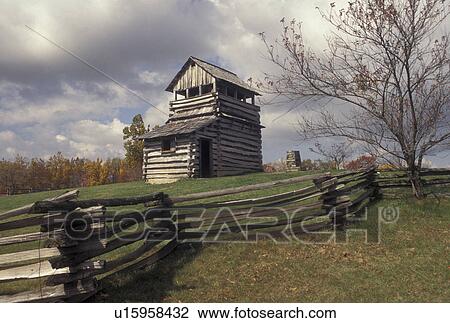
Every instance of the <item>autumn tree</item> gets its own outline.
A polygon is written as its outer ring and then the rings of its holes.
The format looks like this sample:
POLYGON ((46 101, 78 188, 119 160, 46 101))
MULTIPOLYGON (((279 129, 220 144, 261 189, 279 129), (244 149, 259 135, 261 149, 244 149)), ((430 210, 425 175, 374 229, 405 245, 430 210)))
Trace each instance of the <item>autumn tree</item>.
POLYGON ((423 197, 420 173, 424 156, 449 148, 450 135, 449 46, 448 32, 443 30, 449 13, 448 0, 352 0, 340 9, 334 1, 327 10, 319 9, 322 19, 331 27, 331 33, 327 39, 327 49, 318 51, 309 48, 304 39, 300 24, 283 20, 281 37, 273 42, 261 35, 267 47, 268 57, 277 71, 267 75, 258 85, 267 92, 295 101, 305 100, 305 98, 326 98, 345 103, 347 107, 344 111, 341 105, 331 104, 316 111, 316 115, 299 119, 299 131, 305 139, 328 137, 344 137, 357 142, 379 158, 400 160, 406 166, 414 194, 418 199, 423 197))
POLYGON ((77 157, 69 159, 61 153, 57 153, 48 159, 38 158, 29 159, 18 155, 14 160, 0 160, 0 194, 16 194, 34 191, 39 191, 53 189, 72 188, 130 181, 140 177, 135 168, 130 168, 129 164, 123 159, 118 158, 108 159, 104 161, 100 159, 92 160, 77 157))
POLYGON ((355 159, 347 163, 346 162, 345 168, 349 170, 358 170, 362 168, 365 168, 373 166, 376 164, 376 157, 374 156, 366 155, 362 155, 355 159))
POLYGON ((112 183, 116 183, 120 181, 121 165, 121 159, 119 158, 114 158, 106 161, 106 165, 109 170, 110 174, 110 182, 112 183))
POLYGON ((65 158, 61 152, 58 153, 50 157, 47 162, 47 168, 49 172, 50 176, 51 189, 60 189, 66 187, 70 181, 71 169, 70 165, 70 161, 66 158, 65 158))
POLYGON ((24 190, 30 188, 28 181, 28 161, 24 156, 17 155, 13 161, 9 161, 3 160, 0 163, 0 188, 6 193, 11 194, 15 194, 19 193, 24 190))
POLYGON ((73 187, 86 186, 85 175, 85 167, 86 159, 77 157, 75 158, 71 158, 70 161, 70 175, 69 180, 68 187, 73 187))
POLYGON ((87 186, 93 186, 105 184, 108 182, 108 171, 105 166, 102 160, 101 159, 97 159, 95 160, 91 160, 87 161, 84 165, 85 169, 86 182, 87 186))
POLYGON ((146 133, 146 128, 142 118, 141 114, 137 114, 137 115, 133 117, 132 123, 130 126, 126 126, 123 130, 124 147, 126 152, 125 155, 126 160, 131 167, 141 169, 143 161, 143 151, 144 145, 143 140, 138 137, 146 133))
POLYGON ((40 158, 32 158, 28 166, 29 185, 33 191, 45 190, 51 187, 50 178, 50 173, 47 167, 45 159, 40 158))

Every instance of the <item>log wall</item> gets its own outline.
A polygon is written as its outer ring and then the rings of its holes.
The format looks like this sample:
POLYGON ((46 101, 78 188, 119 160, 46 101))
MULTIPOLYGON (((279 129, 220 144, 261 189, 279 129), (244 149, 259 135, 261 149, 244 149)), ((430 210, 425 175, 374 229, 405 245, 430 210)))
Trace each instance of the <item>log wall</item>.
POLYGON ((193 162, 191 172, 192 170, 191 177, 200 177, 200 139, 207 139, 211 141, 211 176, 214 177, 220 176, 218 172, 219 171, 220 163, 219 157, 220 153, 220 131, 219 124, 220 123, 216 122, 195 132, 194 134, 192 143, 193 147, 192 154, 192 158, 193 162))
POLYGON ((144 165, 143 169, 144 177, 148 182, 155 183, 175 181, 180 178, 200 176, 200 139, 207 139, 211 141, 211 177, 243 174, 244 173, 262 171, 262 143, 260 119, 260 107, 215 92, 196 97, 170 102, 170 117, 167 123, 184 121, 189 122, 194 119, 206 116, 215 116, 218 121, 199 129, 188 135, 176 135, 176 149, 172 152, 161 152, 161 138, 149 139, 145 140, 144 157, 144 165))
POLYGON ((161 152, 161 138, 145 140, 144 149, 143 177, 147 182, 156 184, 159 183, 165 183, 175 181, 181 178, 185 178, 191 176, 191 172, 194 154, 193 153, 194 148, 192 144, 192 136, 190 135, 176 136, 176 147, 174 151, 168 152, 161 152))
POLYGON ((217 110, 217 94, 215 93, 208 94, 192 98, 175 101, 170 102, 169 117, 169 123, 173 121, 187 120, 193 118, 202 117, 210 115, 216 114, 217 110))
POLYGON ((261 130, 259 126, 254 124, 245 123, 238 119, 226 117, 222 117, 219 122, 220 126, 220 146, 218 176, 234 175, 239 174, 258 171, 262 171, 261 130))
POLYGON ((230 97, 219 93, 218 98, 218 112, 221 114, 233 116, 259 125, 260 123, 260 107, 255 105, 250 104, 230 97))

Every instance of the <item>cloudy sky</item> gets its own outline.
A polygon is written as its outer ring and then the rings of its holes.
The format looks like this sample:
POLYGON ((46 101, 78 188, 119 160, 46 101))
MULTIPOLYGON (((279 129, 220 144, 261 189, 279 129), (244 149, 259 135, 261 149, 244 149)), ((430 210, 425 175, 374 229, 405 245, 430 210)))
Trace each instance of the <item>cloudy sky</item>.
MULTIPOLYGON (((151 126, 164 123, 166 116, 27 29, 25 25, 32 27, 65 48, 69 49, 93 65, 148 99, 161 110, 167 111, 171 94, 164 91, 167 84, 190 55, 218 64, 235 72, 244 80, 250 77, 257 78, 270 69, 258 32, 264 32, 270 37, 275 37, 280 31, 280 18, 303 20, 304 31, 313 46, 321 47, 327 29, 319 20, 317 6, 327 8, 329 0, 139 0, 100 1, 0 0, 0 154, 0 158, 11 158, 18 154, 45 157, 60 151, 67 155, 105 158, 123 155, 122 130, 137 112, 143 114, 145 122, 151 126)), ((272 161, 284 156, 287 149, 299 149, 307 158, 310 144, 298 142, 294 122, 307 106, 279 118, 289 107, 262 106, 264 156, 264 161, 272 161)))

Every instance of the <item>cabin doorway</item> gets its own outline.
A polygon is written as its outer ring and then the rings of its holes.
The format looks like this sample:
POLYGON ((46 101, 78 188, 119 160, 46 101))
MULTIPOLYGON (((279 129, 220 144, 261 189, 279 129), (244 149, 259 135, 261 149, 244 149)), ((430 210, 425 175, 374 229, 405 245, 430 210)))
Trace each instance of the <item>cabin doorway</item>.
POLYGON ((200 166, 200 177, 203 178, 211 177, 212 172, 211 167, 211 150, 212 152, 211 145, 211 140, 205 139, 200 139, 200 166))

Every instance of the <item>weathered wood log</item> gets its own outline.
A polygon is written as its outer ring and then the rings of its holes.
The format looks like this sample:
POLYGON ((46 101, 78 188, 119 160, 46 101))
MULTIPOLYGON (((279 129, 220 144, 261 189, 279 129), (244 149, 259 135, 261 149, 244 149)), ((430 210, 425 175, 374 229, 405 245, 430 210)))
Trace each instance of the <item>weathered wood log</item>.
MULTIPOLYGON (((16 220, 0 223, 0 231, 3 231, 41 225, 42 232, 46 232, 50 230, 54 230, 60 228, 68 219, 72 219, 76 217, 82 218, 86 213, 74 211, 69 214, 71 216, 67 217, 67 212, 55 212, 48 214, 41 214, 22 219, 16 220)), ((89 219, 91 217, 86 217, 85 219, 89 219)), ((68 202, 62 202, 65 203, 70 203, 68 202)))
POLYGON ((257 111, 247 110, 244 109, 239 107, 239 105, 229 104, 222 102, 219 106, 219 112, 222 112, 236 117, 245 119, 252 122, 256 124, 260 124, 260 117, 258 112, 257 111))
MULTIPOLYGON (((408 181, 398 181, 392 182, 386 181, 382 182, 378 181, 374 183, 380 188, 382 189, 399 188, 403 188, 405 187, 410 188, 412 184, 408 181)), ((425 181, 427 180, 422 180, 422 185, 430 187, 435 186, 446 186, 450 184, 450 180, 431 180, 425 181)))
POLYGON ((163 193, 156 193, 147 195, 135 197, 130 197, 107 199, 93 199, 89 200, 67 201, 60 201, 62 202, 54 201, 44 201, 36 202, 31 209, 29 213, 43 213, 56 210, 66 210, 70 211, 74 210, 78 208, 87 208, 97 206, 111 207, 120 206, 135 205, 137 204, 154 202, 157 206, 163 196, 163 193))
POLYGON ((4 295, 0 296, 0 302, 18 303, 27 302, 53 302, 59 300, 68 298, 74 296, 95 292, 98 288, 98 284, 96 279, 90 279, 85 281, 77 281, 76 283, 69 285, 70 284, 47 287, 43 287, 40 291, 30 292, 24 292, 16 294, 10 295, 4 295))
MULTIPOLYGON (((75 267, 65 267, 69 269, 65 272, 63 272, 49 276, 45 283, 48 286, 55 286, 55 285, 72 283, 76 281, 85 280, 93 277, 100 273, 105 272, 107 262, 103 260, 98 261, 86 261, 75 267)), ((59 269, 52 269, 55 270, 61 270, 59 269)))
POLYGON ((377 182, 378 187, 382 189, 385 188, 398 188, 407 187, 411 187, 411 183, 406 182, 404 183, 394 183, 382 184, 377 182))
POLYGON ((337 187, 337 178, 335 177, 328 177, 319 178, 313 181, 316 188, 322 191, 328 189, 333 186, 333 187, 337 187))
POLYGON ((314 183, 320 190, 322 194, 320 198, 323 203, 322 207, 325 213, 329 215, 329 217, 333 224, 335 228, 341 228, 344 224, 344 219, 338 207, 342 203, 341 199, 348 199, 343 203, 347 202, 350 205, 348 197, 339 196, 336 193, 338 189, 344 187, 344 184, 338 184, 343 182, 341 178, 338 182, 335 176, 336 181, 332 184, 324 188, 322 184, 325 181, 322 179, 315 180, 314 183))
POLYGON ((59 277, 66 276, 69 274, 75 273, 81 271, 87 271, 96 269, 100 269, 104 268, 105 262, 103 261, 91 261, 85 262, 75 267, 69 267, 54 269, 48 261, 44 261, 38 263, 6 269, 0 271, 0 282, 4 282, 9 281, 25 279, 42 278, 50 276, 59 277))
POLYGON ((340 189, 338 188, 337 194, 342 195, 348 195, 353 193, 357 191, 366 189, 371 186, 374 185, 373 181, 369 179, 367 179, 353 185, 347 185, 343 188, 340 189))
POLYGON ((245 235, 254 230, 257 230, 283 226, 300 222, 309 219, 326 215, 324 211, 316 208, 314 212, 296 212, 288 217, 284 210, 280 210, 277 212, 273 210, 265 215, 259 214, 255 217, 256 213, 241 217, 234 217, 220 218, 215 221, 206 223, 206 226, 203 222, 194 222, 196 221, 180 224, 178 228, 180 229, 179 238, 181 240, 185 233, 184 229, 196 228, 201 231, 204 230, 204 236, 214 236, 222 232, 224 224, 228 231, 236 233, 242 232, 245 235))
MULTIPOLYGON (((145 229, 118 237, 115 239, 107 242, 105 246, 89 248, 89 243, 91 243, 96 247, 99 243, 95 239, 91 242, 85 244, 86 249, 79 253, 73 252, 77 249, 68 248, 70 253, 66 254, 62 254, 49 260, 53 267, 54 268, 58 268, 75 266, 87 260, 112 251, 121 247, 146 239, 158 239, 168 232, 155 232, 154 227, 149 229, 145 229)), ((172 236, 177 233, 172 232, 172 236)))
POLYGON ((250 104, 246 102, 236 100, 226 95, 222 94, 218 94, 218 98, 219 98, 221 104, 225 102, 228 104, 230 104, 234 107, 237 106, 242 107, 243 110, 251 111, 255 111, 259 112, 260 111, 260 107, 256 105, 250 104))
POLYGON ((180 232, 178 236, 180 240, 187 236, 192 237, 192 233, 199 234, 198 238, 205 237, 215 236, 219 234, 224 234, 225 236, 228 232, 235 233, 241 233, 246 236, 247 230, 250 231, 256 229, 275 227, 277 226, 286 225, 290 220, 285 217, 278 217, 285 213, 281 210, 276 211, 272 210, 264 215, 260 214, 256 218, 250 210, 249 215, 242 217, 235 217, 237 216, 223 218, 219 217, 212 222, 208 222, 207 225, 203 225, 202 221, 197 222, 195 221, 184 223, 179 225, 180 232), (199 229, 196 231, 184 231, 184 229, 191 229, 193 228, 199 229), (257 219, 258 223, 247 222, 249 220, 255 220, 257 219), (223 230, 225 225, 226 229, 224 233, 223 230), (258 218, 262 216, 262 219, 258 218))
POLYGON ((337 174, 334 174, 334 178, 335 177, 339 179, 341 179, 343 178, 352 176, 361 174, 365 170, 357 170, 355 171, 349 171, 341 172, 337 174))
MULTIPOLYGON (((31 216, 27 218, 0 223, 0 231, 4 231, 9 230, 22 228, 26 227, 43 225, 44 226, 49 223, 63 223, 67 215, 67 212, 54 212, 47 214, 42 214, 31 216)), ((71 215, 74 216, 78 214, 75 210, 71 215)), ((81 212, 80 215, 85 215, 81 212)), ((62 202, 65 203, 67 202, 62 202)))
MULTIPOLYGON (((217 96, 217 93, 213 92, 212 93, 203 95, 201 96, 197 96, 189 98, 181 99, 174 101, 170 101, 169 104, 172 109, 178 108, 195 104, 195 105, 200 103, 203 102, 213 102, 217 96)), ((206 75, 206 81, 211 81, 212 83, 212 79, 209 77, 211 76, 206 75)), ((194 86, 190 84, 188 84, 190 85, 185 87, 186 88, 194 86)), ((175 88, 175 90, 179 90, 181 88, 175 88)))
POLYGON ((129 264, 127 267, 120 270, 118 271, 126 270, 128 271, 137 269, 145 267, 153 264, 162 259, 168 255, 177 247, 179 243, 176 239, 172 239, 174 240, 171 240, 165 245, 162 248, 155 252, 151 251, 150 255, 145 255, 141 258, 143 259, 138 259, 133 263, 129 264))
POLYGON ((318 198, 321 194, 321 192, 311 192, 313 193, 308 193, 296 196, 286 198, 272 203, 268 203, 260 205, 260 206, 265 207, 283 207, 283 208, 287 207, 293 203, 301 202, 306 200, 318 198))
POLYGON ((184 202, 215 197, 220 196, 228 195, 250 191, 256 190, 260 190, 279 186, 283 185, 287 185, 297 183, 304 182, 319 178, 329 175, 329 173, 324 174, 308 175, 282 180, 257 184, 252 184, 235 188, 231 188, 220 190, 207 192, 195 193, 189 195, 171 198, 170 200, 174 203, 184 202))
POLYGON ((277 207, 252 207, 241 209, 226 209, 221 212, 217 210, 207 210, 203 213, 200 214, 196 212, 187 214, 183 212, 176 215, 176 219, 178 222, 178 229, 182 230, 184 223, 197 222, 203 222, 207 224, 217 219, 221 221, 227 221, 237 219, 263 217, 270 217, 275 214, 281 214, 281 212, 293 213, 304 212, 320 208, 322 206, 322 202, 316 202, 311 204, 301 205, 293 203, 287 206, 283 206, 283 208, 277 207), (180 220, 185 220, 184 222, 180 222, 180 220))
MULTIPOLYGON (((329 228, 331 228, 331 222, 328 220, 321 222, 312 224, 300 225, 292 228, 287 232, 280 230, 280 228, 272 228, 261 231, 254 231, 250 232, 245 236, 240 233, 233 232, 227 233, 225 237, 227 241, 256 241, 268 239, 281 239, 283 242, 287 239, 293 239, 293 235, 297 236, 300 235, 329 228)), ((183 234, 183 243, 202 243, 215 242, 210 238, 213 238, 215 233, 210 234, 204 237, 195 232, 187 232, 183 234), (203 237, 204 240, 200 241, 198 240, 203 237)))
POLYGON ((61 216, 44 216, 41 222, 41 232, 51 232, 57 230, 63 229, 67 231, 78 228, 84 228, 86 230, 90 230, 90 225, 94 223, 94 219, 89 215, 88 215, 74 211, 75 212, 69 212, 61 216))
POLYGON ((31 217, 18 220, 11 221, 2 223, 0 223, 0 231, 4 231, 9 230, 21 228, 33 226, 37 226, 41 225, 43 219, 43 215, 39 215, 37 216, 31 217))
POLYGON ((85 240, 81 240, 76 244, 63 247, 58 247, 62 254, 66 254, 64 255, 70 254, 71 256, 74 255, 87 252, 100 252, 106 249, 108 242, 106 239, 100 239, 97 237, 93 237, 85 240))
POLYGON ((243 144, 248 144, 260 149, 262 147, 260 146, 262 142, 260 134, 254 135, 248 134, 247 132, 239 131, 237 127, 236 129, 229 129, 229 131, 222 131, 221 134, 221 138, 219 139, 226 139, 227 141, 234 142, 234 141, 239 142, 243 144))
POLYGON ((246 205, 251 205, 256 206, 265 203, 280 201, 284 199, 289 197, 302 196, 315 193, 319 190, 314 186, 309 186, 304 188, 283 193, 266 196, 255 198, 244 199, 238 200, 234 200, 222 202, 200 203, 201 204, 187 206, 183 206, 183 208, 187 207, 200 208, 211 208, 226 207, 246 205))
POLYGON ((344 185, 348 185, 346 184, 357 182, 361 180, 369 179, 375 175, 376 173, 375 169, 371 168, 363 172, 359 172, 359 173, 352 176, 352 177, 343 179, 341 178, 338 180, 338 184, 344 185))
POLYGON ((5 245, 17 244, 36 241, 42 241, 46 243, 45 248, 53 247, 57 247, 70 246, 77 244, 76 242, 65 239, 62 239, 67 236, 64 236, 62 230, 56 230, 56 231, 44 233, 45 232, 37 232, 4 237, 0 238, 0 246, 5 245), (51 246, 53 240, 55 244, 51 246))
MULTIPOLYGON (((338 195, 330 194, 332 195, 325 194, 323 195, 322 195, 320 199, 322 200, 324 204, 329 204, 333 206, 336 206, 342 203, 346 203, 346 202, 350 201, 350 197, 347 195, 338 195)), ((333 193, 335 192, 330 192, 333 193)))
MULTIPOLYGON (((206 232, 196 232, 194 231, 180 232, 178 239, 183 242, 200 242, 205 243, 210 242, 214 242, 220 232, 222 237, 228 241, 235 240, 241 240, 254 241, 256 235, 262 236, 264 234, 269 234, 275 237, 283 236, 283 234, 301 234, 322 229, 330 226, 331 222, 327 219, 322 222, 311 224, 300 225, 300 227, 292 228, 287 232, 283 230, 286 224, 284 220, 277 223, 264 223, 251 225, 251 230, 247 233, 243 234, 239 226, 231 226, 229 232, 223 232, 219 229, 209 230, 206 232), (263 231, 256 232, 256 230, 266 229, 263 231), (211 240, 207 239, 215 238, 211 240)), ((300 223, 309 217, 299 217, 291 223, 300 223)), ((322 216, 327 214, 319 212, 313 216, 322 216)))
MULTIPOLYGON (((401 171, 401 173, 397 174, 389 174, 389 172, 383 171, 381 176, 377 179, 381 182, 396 180, 400 180, 403 179, 408 180, 408 173, 405 171, 401 171), (386 175, 382 174, 384 173, 388 174, 386 175)), ((446 176, 450 175, 450 169, 424 169, 420 171, 420 176, 421 178, 434 176, 446 176)))
POLYGON ((442 169, 425 169, 421 171, 420 172, 420 176, 435 176, 450 175, 450 169, 440 168, 442 169))
POLYGON ((309 217, 315 217, 319 213, 324 213, 320 209, 323 204, 319 202, 308 205, 297 205, 286 208, 250 208, 244 211, 240 210, 238 213, 234 212, 224 212, 203 216, 200 218, 192 218, 187 221, 178 223, 178 230, 181 231, 191 228, 196 228, 200 229, 205 228, 211 229, 218 226, 226 225, 228 226, 238 224, 244 227, 249 224, 248 221, 253 221, 258 220, 259 223, 264 223, 260 221, 266 219, 270 221, 277 219, 285 221, 289 216, 291 221, 295 219, 309 217))
POLYGON ((324 208, 330 212, 329 210, 334 210, 341 211, 347 209, 353 205, 353 203, 349 200, 350 201, 340 203, 336 205, 332 204, 334 205, 328 204, 330 205, 324 204, 323 207, 324 208))
POLYGON ((370 188, 364 192, 355 199, 352 201, 352 205, 357 205, 364 202, 364 201, 368 199, 372 196, 374 195, 375 189, 376 188, 370 188))
POLYGON ((48 237, 48 235, 44 233, 40 232, 36 232, 34 233, 23 234, 12 236, 4 237, 0 238, 0 246, 29 242, 42 240, 46 240, 48 237))
MULTIPOLYGON (((396 188, 407 187, 411 187, 411 183, 408 181, 382 181, 384 182, 377 181, 376 184, 381 188, 396 188)), ((422 180, 423 187, 424 186, 444 186, 448 184, 450 184, 450 179, 437 179, 433 180, 422 180)))
MULTIPOLYGON (((0 214, 0 221, 3 220, 20 215, 26 214, 29 213, 32 208, 34 204, 33 203, 28 205, 12 210, 0 214)), ((46 199, 45 201, 56 201, 58 202, 72 200, 77 198, 80 191, 76 190, 72 190, 64 193, 63 194, 56 197, 46 199)))
POLYGON ((85 271, 79 271, 65 275, 52 276, 48 279, 47 284, 54 285, 84 279, 95 276, 101 275, 107 273, 110 275, 116 272, 124 269, 131 265, 131 264, 150 250, 154 248, 164 240, 173 238, 173 234, 169 233, 161 235, 159 241, 144 241, 140 247, 133 251, 124 255, 124 256, 118 258, 107 262, 105 264, 102 268, 97 268, 93 270, 85 271))
POLYGON ((407 180, 408 176, 407 174, 392 174, 389 176, 382 176, 378 177, 377 181, 381 182, 392 181, 399 181, 403 179, 407 180))
POLYGON ((10 267, 11 266, 19 263, 31 261, 36 261, 61 255, 61 252, 56 248, 42 248, 40 249, 36 249, 5 254, 0 254, 0 268, 10 267))
POLYGON ((434 180, 424 180, 423 183, 424 186, 444 186, 448 184, 450 184, 450 179, 438 179, 434 180))

